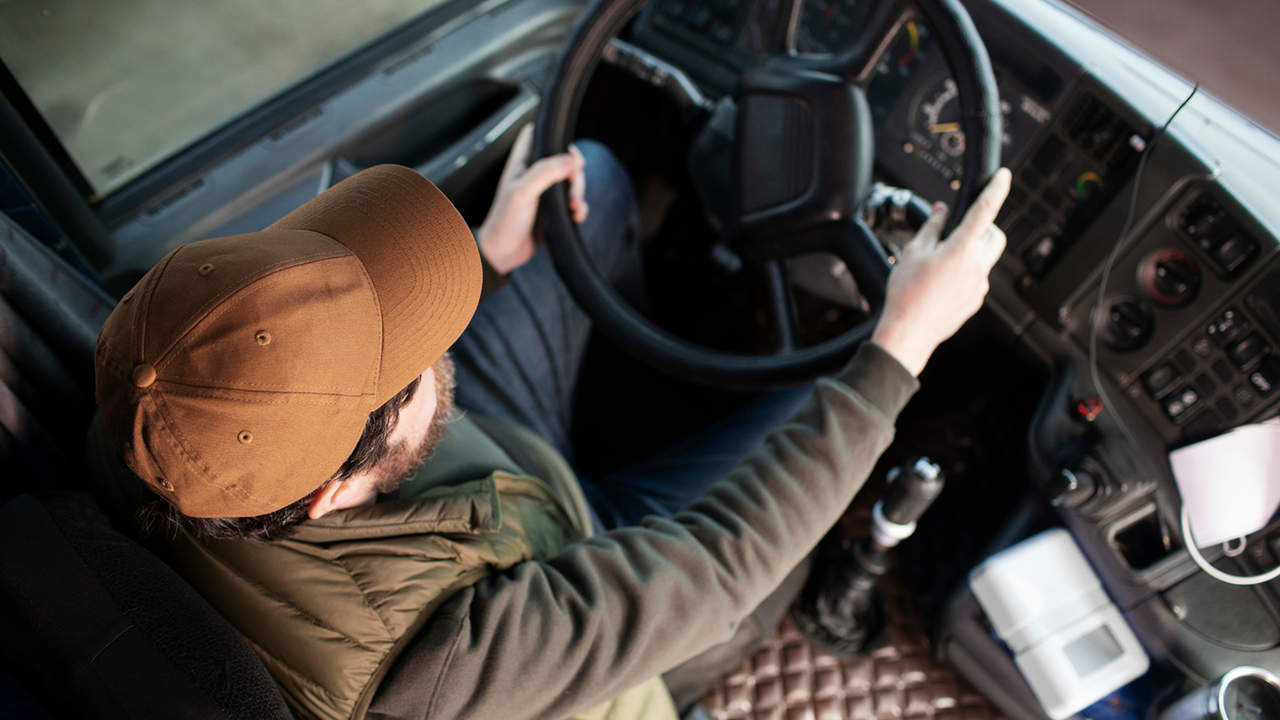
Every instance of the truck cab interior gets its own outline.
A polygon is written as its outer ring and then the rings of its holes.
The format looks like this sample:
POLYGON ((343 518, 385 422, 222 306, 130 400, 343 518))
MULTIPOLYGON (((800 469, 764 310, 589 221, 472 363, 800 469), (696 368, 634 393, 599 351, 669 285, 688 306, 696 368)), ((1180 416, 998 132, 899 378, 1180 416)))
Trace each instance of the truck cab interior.
MULTIPOLYGON (((535 154, 555 154, 579 137, 604 142, 629 170, 640 202, 648 305, 634 308, 601 278, 582 250, 562 190, 543 197, 541 231, 563 280, 596 324, 577 394, 576 462, 589 471, 650 454, 771 388, 806 383, 840 368, 870 333, 895 254, 936 200, 962 210, 1001 164, 1013 170, 1013 189, 997 221, 1009 239, 982 312, 936 353, 871 480, 815 557, 813 592, 844 581, 834 569, 852 567, 893 487, 891 470, 927 456, 947 483, 876 575, 876 621, 855 648, 833 658, 798 613, 686 712, 689 717, 1157 717, 1184 695, 1211 691, 1236 668, 1258 669, 1225 717, 1274 717, 1280 670, 1280 582, 1228 585, 1192 559, 1170 453, 1280 415, 1280 138, 1060 0, 483 0, 419 0, 306 20, 347 32, 304 43, 273 24, 220 9, 221 24, 169 15, 182 32, 103 19, 118 10, 0 4, 0 455, 4 472, 0 527, 0 713, 21 717, 292 717, 265 669, 232 628, 158 558, 105 514, 83 482, 82 445, 94 409, 92 352, 99 327, 118 299, 160 258, 183 242, 261 229, 342 179, 381 162, 410 166, 440 186, 473 226, 481 223, 516 133, 535 121, 535 154), (1122 653, 1146 656, 1144 670, 1061 714, 1049 706, 1018 642, 988 603, 995 559, 1048 531, 1074 549, 1133 642, 1094 642, 1053 680, 1076 689, 1112 672, 1122 653), (155 34, 215 38, 214 56, 160 49, 155 34), (150 71, 185 59, 190 82, 159 86, 150 71), (210 81, 225 59, 240 84, 210 81)), ((1269 522, 1240 541, 1200 548, 1203 562, 1231 575, 1252 576, 1280 564, 1280 522, 1269 522)))

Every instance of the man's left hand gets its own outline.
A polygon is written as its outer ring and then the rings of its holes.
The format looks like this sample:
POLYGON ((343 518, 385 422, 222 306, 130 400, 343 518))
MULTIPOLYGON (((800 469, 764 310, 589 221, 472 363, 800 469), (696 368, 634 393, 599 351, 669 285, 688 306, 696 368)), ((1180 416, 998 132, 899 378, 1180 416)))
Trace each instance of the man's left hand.
POLYGON ((475 234, 481 253, 492 268, 502 274, 508 274, 528 261, 536 250, 533 228, 541 195, 552 186, 566 180, 570 182, 570 209, 576 222, 584 222, 589 211, 585 198, 585 160, 576 147, 571 146, 569 152, 541 159, 530 166, 528 162, 532 144, 533 127, 531 123, 521 129, 503 171, 493 203, 486 218, 475 234))

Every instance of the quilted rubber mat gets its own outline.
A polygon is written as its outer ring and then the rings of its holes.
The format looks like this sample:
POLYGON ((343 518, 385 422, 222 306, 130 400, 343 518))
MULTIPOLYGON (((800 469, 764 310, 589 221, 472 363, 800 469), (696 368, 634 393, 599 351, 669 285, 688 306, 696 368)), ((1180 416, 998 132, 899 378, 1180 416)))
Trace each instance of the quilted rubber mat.
MULTIPOLYGON (((1003 717, 985 699, 960 679, 950 668, 936 660, 910 598, 891 570, 879 583, 886 625, 880 641, 863 657, 853 661, 837 658, 812 647, 788 616, 752 657, 727 676, 700 703, 718 720, 989 720, 1003 717)), ((870 522, 870 501, 880 493, 864 493, 841 522, 848 536, 865 534, 870 522)))
POLYGON ((906 598, 894 597, 891 592, 884 596, 889 625, 884 644, 862 659, 852 661, 837 659, 810 646, 788 617, 756 653, 720 683, 716 689, 701 701, 716 720, 928 720, 985 720, 1001 717, 985 699, 962 682, 951 670, 934 659, 920 626, 910 611, 906 598))

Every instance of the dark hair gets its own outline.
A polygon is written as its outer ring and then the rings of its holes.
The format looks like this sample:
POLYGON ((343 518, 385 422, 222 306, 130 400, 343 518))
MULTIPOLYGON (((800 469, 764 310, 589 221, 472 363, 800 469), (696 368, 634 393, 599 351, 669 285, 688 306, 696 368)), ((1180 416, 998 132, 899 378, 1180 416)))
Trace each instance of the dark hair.
POLYGON ((337 472, 311 493, 286 507, 264 515, 233 518, 197 518, 184 515, 166 501, 157 499, 144 505, 139 514, 140 529, 145 533, 165 531, 175 535, 180 528, 201 539, 235 539, 270 542, 288 537, 301 522, 307 518, 310 505, 315 495, 333 482, 342 482, 356 473, 369 469, 386 457, 390 449, 388 440, 397 423, 401 409, 411 401, 421 381, 419 376, 380 407, 370 413, 356 446, 337 472))

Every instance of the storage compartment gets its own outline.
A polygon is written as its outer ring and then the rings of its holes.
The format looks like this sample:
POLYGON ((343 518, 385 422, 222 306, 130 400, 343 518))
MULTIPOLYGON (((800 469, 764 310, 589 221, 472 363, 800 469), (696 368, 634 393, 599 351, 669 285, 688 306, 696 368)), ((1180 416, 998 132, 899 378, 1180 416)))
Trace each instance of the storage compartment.
POLYGON ((356 167, 363 168, 383 163, 392 163, 416 167, 432 159, 497 113, 519 94, 519 85, 486 79, 463 84, 427 98, 375 127, 349 146, 342 155, 356 167))
POLYGON ((1111 543, 1132 570, 1140 572, 1153 566, 1183 548, 1173 526, 1161 522, 1154 504, 1143 508, 1133 515, 1117 523, 1111 534, 1111 543))

